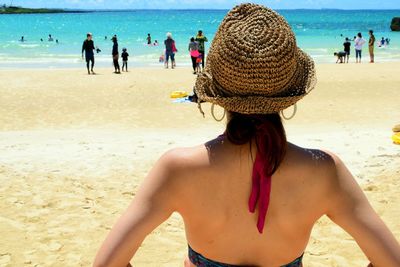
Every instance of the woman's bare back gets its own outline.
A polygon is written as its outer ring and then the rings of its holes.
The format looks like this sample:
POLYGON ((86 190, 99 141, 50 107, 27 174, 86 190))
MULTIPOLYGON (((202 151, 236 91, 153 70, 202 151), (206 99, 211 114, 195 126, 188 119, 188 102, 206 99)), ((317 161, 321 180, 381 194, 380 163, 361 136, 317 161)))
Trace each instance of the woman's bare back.
POLYGON ((259 233, 256 226, 257 214, 251 214, 248 210, 248 200, 251 190, 251 172, 256 152, 254 143, 251 150, 249 145, 234 145, 220 138, 204 145, 191 148, 175 149, 163 155, 155 165, 139 189, 132 203, 114 226, 101 247, 95 259, 94 266, 126 266, 142 243, 145 237, 174 212, 179 212, 184 219, 188 244, 197 252, 211 260, 236 265, 272 267, 284 265, 291 262, 303 253, 307 245, 312 228, 317 219, 325 214, 353 237, 375 267, 398 267, 400 263, 400 244, 374 211, 360 188, 350 173, 337 156, 317 150, 304 149, 288 143, 286 155, 278 170, 272 177, 271 196, 263 234, 259 233))
POLYGON ((181 161, 185 162, 181 179, 185 181, 185 193, 178 210, 184 219, 188 243, 195 251, 212 260, 229 264, 265 266, 280 266, 288 263, 301 256, 308 242, 311 230, 316 220, 324 214, 324 204, 326 200, 326 194, 329 189, 329 179, 334 176, 334 161, 328 154, 317 150, 308 150, 289 144, 286 156, 277 172, 273 175, 270 202, 263 234, 259 233, 256 226, 257 220, 257 209, 255 214, 250 213, 248 207, 248 201, 251 190, 251 176, 256 150, 254 145, 250 148, 249 144, 240 146, 234 145, 219 137, 203 146, 185 149, 179 152, 183 157, 181 161))

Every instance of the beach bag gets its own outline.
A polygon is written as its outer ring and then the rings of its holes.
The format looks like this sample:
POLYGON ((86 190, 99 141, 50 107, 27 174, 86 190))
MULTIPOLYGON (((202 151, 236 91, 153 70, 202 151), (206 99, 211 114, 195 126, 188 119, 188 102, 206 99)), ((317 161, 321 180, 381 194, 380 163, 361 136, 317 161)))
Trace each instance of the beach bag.
POLYGON ((173 53, 178 52, 176 46, 175 47, 175 42, 173 42, 172 45, 172 51, 173 53))

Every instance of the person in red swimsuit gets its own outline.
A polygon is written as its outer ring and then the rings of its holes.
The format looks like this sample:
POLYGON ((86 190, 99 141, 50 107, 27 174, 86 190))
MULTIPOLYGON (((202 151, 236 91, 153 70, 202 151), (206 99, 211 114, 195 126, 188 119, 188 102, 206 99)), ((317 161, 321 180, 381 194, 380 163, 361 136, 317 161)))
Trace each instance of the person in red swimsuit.
POLYGON ((212 43, 205 70, 198 75, 195 86, 199 109, 204 101, 223 107, 227 113, 227 123, 224 134, 206 143, 194 147, 174 149, 164 154, 153 167, 128 208, 111 230, 96 256, 94 266, 127 266, 147 235, 177 211, 183 218, 189 251, 185 266, 259 266, 266 267, 287 266, 299 267, 314 224, 321 216, 326 215, 353 237, 371 262, 370 266, 400 267, 400 244, 372 208, 360 187, 339 157, 330 152, 316 149, 306 149, 287 141, 280 114, 282 110, 294 105, 315 87, 316 77, 313 60, 297 46, 295 36, 286 20, 276 12, 263 6, 254 4, 242 4, 232 9, 223 20, 212 43))

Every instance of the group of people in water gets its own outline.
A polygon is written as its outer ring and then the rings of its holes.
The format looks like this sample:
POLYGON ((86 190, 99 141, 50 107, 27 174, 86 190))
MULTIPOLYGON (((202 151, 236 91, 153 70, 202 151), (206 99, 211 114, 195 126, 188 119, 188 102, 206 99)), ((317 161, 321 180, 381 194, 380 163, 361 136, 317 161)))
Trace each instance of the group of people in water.
MULTIPOLYGON (((335 52, 334 54, 337 58, 336 63, 349 63, 349 60, 351 48, 351 41, 353 41, 355 50, 356 59, 356 63, 361 63, 363 45, 367 43, 363 37, 361 31, 351 40, 350 38, 346 37, 343 44, 344 50, 339 52, 335 52)), ((375 63, 375 58, 374 51, 376 40, 373 30, 369 30, 369 35, 368 46, 370 59, 370 63, 375 63)), ((382 37, 378 44, 378 47, 386 47, 390 42, 389 38, 382 37)))
MULTIPOLYGON (((48 36, 48 40, 49 42, 53 42, 54 40, 53 36, 50 34, 48 36)), ((21 39, 18 41, 22 42, 26 42, 27 41, 24 36, 21 36, 21 39)), ((54 41, 58 44, 59 43, 58 39, 57 39, 54 41)), ((42 37, 40 40, 42 42, 44 41, 42 37)))
MULTIPOLYGON (((188 49, 192 61, 193 73, 196 74, 201 72, 205 65, 205 42, 208 42, 208 38, 204 35, 202 30, 199 30, 196 37, 191 37, 188 49)), ((96 50, 97 54, 102 51, 94 45, 93 36, 91 33, 87 33, 87 37, 84 41, 82 47, 82 56, 86 61, 86 65, 88 74, 95 74, 94 70, 93 70, 95 62, 94 55, 96 50)), ((159 57, 159 62, 164 63, 165 68, 169 68, 170 64, 173 70, 176 66, 175 55, 178 51, 174 40, 171 33, 169 31, 164 42, 165 48, 164 53, 159 57)), ((115 70, 114 73, 119 74, 121 73, 119 62, 120 55, 118 45, 118 40, 116 34, 110 39, 113 43, 112 52, 113 65, 115 70)), ((129 55, 127 48, 123 48, 121 56, 123 61, 122 67, 122 71, 128 71, 128 59, 129 55)), ((159 44, 156 39, 153 44, 150 33, 146 37, 147 45, 158 46, 159 44)), ((108 40, 107 36, 105 36, 104 40, 108 40)))
POLYGON ((157 40, 154 41, 154 43, 152 43, 152 38, 150 33, 148 33, 148 35, 146 39, 148 47, 149 46, 158 46, 159 44, 157 40))

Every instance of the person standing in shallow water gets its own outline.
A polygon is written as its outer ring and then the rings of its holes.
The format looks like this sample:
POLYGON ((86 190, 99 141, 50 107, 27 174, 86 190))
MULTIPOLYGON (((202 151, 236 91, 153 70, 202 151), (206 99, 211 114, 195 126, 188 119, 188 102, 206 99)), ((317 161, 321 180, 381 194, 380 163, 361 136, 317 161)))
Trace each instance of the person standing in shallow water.
POLYGON ((95 63, 94 56, 94 52, 95 48, 94 43, 92 39, 92 35, 91 33, 87 33, 87 39, 83 42, 82 49, 82 58, 84 57, 84 53, 85 51, 85 56, 87 69, 89 76, 91 73, 94 74, 93 68, 95 63), (89 65, 91 61, 91 67, 89 71, 89 65))
POLYGON ((362 38, 362 34, 360 33, 358 33, 357 36, 354 41, 355 43, 354 48, 355 46, 356 58, 356 63, 361 63, 362 54, 362 50, 363 46, 366 42, 365 39, 362 38))
POLYGON ((168 68, 169 68, 169 59, 171 59, 171 68, 174 69, 175 67, 175 55, 176 49, 175 42, 172 38, 172 34, 169 32, 166 34, 167 38, 164 42, 165 46, 165 67, 168 68))
POLYGON ((112 53, 113 63, 115 70, 115 72, 113 73, 120 74, 119 56, 118 43, 117 37, 115 34, 112 39, 113 44, 112 53))
POLYGON ((373 30, 370 30, 369 32, 369 36, 370 36, 368 45, 369 45, 370 62, 370 63, 374 63, 374 49, 375 39, 376 41, 374 34, 373 35, 373 30))
POLYGON ((209 42, 208 41, 207 37, 203 34, 202 30, 199 30, 197 35, 195 39, 195 41, 197 41, 199 45, 199 49, 198 50, 201 55, 202 59, 202 67, 204 70, 205 64, 205 42, 209 42))
MULTIPOLYGON (((93 266, 130 266, 129 262, 147 236, 175 212, 179 213, 183 220, 188 246, 188 256, 184 266, 224 266, 301 267, 304 254, 314 226, 324 214, 351 235, 374 267, 400 267, 400 244, 371 206, 359 185, 339 157, 332 153, 317 149, 303 148, 288 141, 280 114, 283 110, 294 105, 314 89, 316 84, 316 74, 313 60, 297 46, 295 36, 286 20, 275 11, 256 4, 242 4, 230 11, 221 23, 211 46, 207 71, 198 75, 194 88, 197 98, 197 108, 203 101, 223 107, 228 115, 224 133, 204 144, 170 150, 157 161, 137 191, 131 204, 114 226, 98 252, 93 266), (240 45, 246 57, 236 51, 240 45), (231 66, 235 60, 242 64, 231 66)), ((336 257, 331 250, 325 257, 336 257)), ((159 261, 148 265, 160 266, 159 261)), ((158 250, 169 249, 161 245, 158 250)), ((324 236, 324 241, 329 242, 329 238, 324 236)), ((197 123, 196 130, 203 125, 197 123)))
POLYGON ((151 45, 152 43, 152 41, 150 33, 149 33, 146 39, 147 39, 147 45, 151 45))

